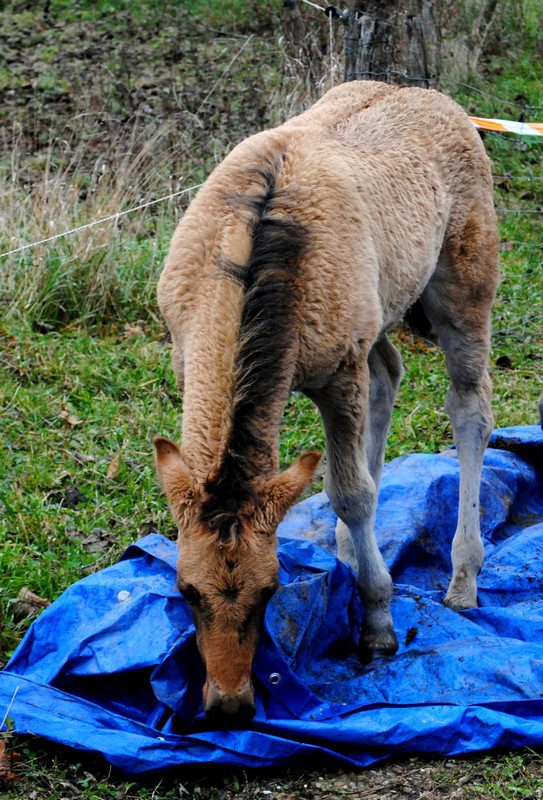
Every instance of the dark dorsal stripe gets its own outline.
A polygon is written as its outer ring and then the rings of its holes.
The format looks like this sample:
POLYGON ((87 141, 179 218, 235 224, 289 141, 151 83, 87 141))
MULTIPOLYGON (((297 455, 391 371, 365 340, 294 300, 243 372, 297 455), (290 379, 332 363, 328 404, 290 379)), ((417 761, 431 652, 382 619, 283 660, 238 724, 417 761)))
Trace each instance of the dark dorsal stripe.
POLYGON ((297 297, 294 280, 304 247, 305 235, 301 226, 278 211, 281 193, 276 191, 276 174, 280 166, 280 162, 265 169, 251 170, 251 177, 261 185, 262 191, 255 196, 229 197, 229 204, 251 210, 252 253, 249 262, 243 270, 225 259, 219 262, 228 277, 244 284, 245 294, 241 315, 239 348, 237 356, 231 431, 224 458, 217 473, 206 485, 208 498, 202 507, 202 520, 225 541, 240 533, 237 511, 244 502, 257 502, 251 489, 251 481, 265 465, 271 470, 273 463, 273 454, 264 432, 271 402, 278 393, 287 395, 298 350, 297 297))

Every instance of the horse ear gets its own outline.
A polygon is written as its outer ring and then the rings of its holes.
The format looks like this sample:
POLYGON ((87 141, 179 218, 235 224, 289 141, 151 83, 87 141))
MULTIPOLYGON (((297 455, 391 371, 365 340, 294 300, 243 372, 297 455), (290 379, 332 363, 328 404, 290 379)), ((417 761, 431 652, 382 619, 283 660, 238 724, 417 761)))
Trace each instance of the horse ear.
POLYGON ((188 468, 177 445, 167 438, 156 436, 154 440, 155 464, 158 477, 172 509, 179 513, 195 499, 196 487, 188 468))
POLYGON ((313 450, 300 456, 282 473, 273 478, 267 485, 265 491, 265 509, 273 515, 274 523, 278 524, 288 509, 298 498, 312 478, 315 470, 321 459, 321 453, 313 450))

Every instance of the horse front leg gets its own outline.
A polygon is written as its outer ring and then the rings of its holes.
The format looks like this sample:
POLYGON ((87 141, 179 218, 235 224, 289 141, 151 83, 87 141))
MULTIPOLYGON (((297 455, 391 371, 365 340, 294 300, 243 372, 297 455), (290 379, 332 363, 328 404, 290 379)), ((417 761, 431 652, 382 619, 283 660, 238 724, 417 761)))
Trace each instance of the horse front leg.
POLYGON ((390 575, 377 545, 374 533, 374 525, 377 497, 377 486, 368 466, 368 443, 371 439, 368 431, 369 413, 368 409, 370 374, 368 363, 341 367, 325 388, 311 395, 321 412, 326 434, 327 465, 325 479, 325 490, 338 517, 338 556, 352 564, 358 574, 358 585, 365 613, 359 648, 360 655, 365 661, 377 655, 395 653, 398 647, 390 609, 393 588, 390 575))

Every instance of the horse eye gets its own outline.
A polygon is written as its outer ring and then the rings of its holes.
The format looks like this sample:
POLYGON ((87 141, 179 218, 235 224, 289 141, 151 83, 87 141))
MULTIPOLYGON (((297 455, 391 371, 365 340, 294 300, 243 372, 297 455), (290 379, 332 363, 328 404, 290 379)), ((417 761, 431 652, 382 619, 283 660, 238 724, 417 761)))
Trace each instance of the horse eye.
POLYGON ((199 591, 193 586, 188 584, 186 585, 179 586, 179 590, 188 604, 192 606, 199 606, 201 598, 199 591))

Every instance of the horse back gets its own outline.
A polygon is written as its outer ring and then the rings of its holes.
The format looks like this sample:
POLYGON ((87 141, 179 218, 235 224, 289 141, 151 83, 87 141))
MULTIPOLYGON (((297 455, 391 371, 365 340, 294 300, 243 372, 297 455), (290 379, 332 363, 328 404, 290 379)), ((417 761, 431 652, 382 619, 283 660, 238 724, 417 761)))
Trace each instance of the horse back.
POLYGON ((448 241, 457 243, 476 228, 478 237, 492 239, 495 223, 489 162, 477 133, 462 110, 450 99, 434 91, 393 87, 375 82, 355 82, 332 89, 312 108, 278 128, 247 138, 216 168, 187 211, 174 236, 159 286, 159 302, 179 352, 197 319, 210 336, 223 325, 222 319, 240 315, 245 290, 244 271, 250 262, 256 227, 260 218, 293 223, 303 237, 289 289, 294 294, 292 328, 297 340, 297 362, 293 383, 299 386, 319 385, 360 342, 372 342, 398 319, 422 292, 436 270, 448 241), (220 294, 221 302, 210 302, 220 294))

